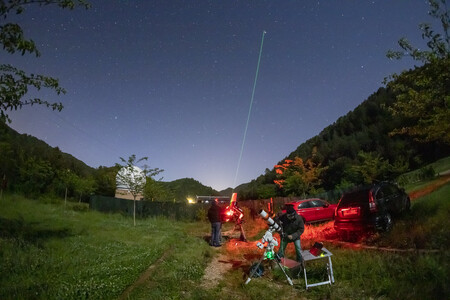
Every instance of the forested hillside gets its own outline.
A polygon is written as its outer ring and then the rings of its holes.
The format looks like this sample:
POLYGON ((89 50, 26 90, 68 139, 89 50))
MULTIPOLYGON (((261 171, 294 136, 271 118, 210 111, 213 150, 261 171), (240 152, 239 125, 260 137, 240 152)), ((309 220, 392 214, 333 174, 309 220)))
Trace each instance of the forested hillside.
POLYGON ((195 196, 199 195, 208 196, 215 196, 220 194, 209 186, 205 186, 198 181, 192 178, 184 178, 173 181, 169 182, 162 182, 162 185, 172 194, 174 198, 180 201, 186 200, 187 196, 195 199, 195 196))
MULTIPOLYGON (((326 128, 318 135, 301 144, 292 152, 277 164, 278 168, 266 169, 266 173, 249 183, 240 186, 236 189, 243 199, 250 199, 265 198, 277 196, 304 196, 317 194, 336 189, 343 189, 373 180, 395 180, 400 175, 411 169, 416 169, 440 158, 450 155, 450 146, 440 141, 420 142, 408 135, 393 135, 392 131, 405 125, 406 120, 392 115, 387 109, 393 105, 396 98, 391 89, 381 88, 348 114, 339 118, 336 122, 326 128), (303 163, 304 171, 297 165, 298 180, 290 182, 286 175, 277 170, 283 170, 282 164, 299 157, 303 163), (300 185, 307 180, 306 170, 316 171, 316 177, 310 178, 314 184, 312 188, 301 190, 296 190, 291 186, 300 185), (281 188, 275 183, 277 179, 286 180, 281 188)), ((292 169, 292 166, 286 168, 292 169)))
POLYGON ((0 174, 3 184, 3 188, 9 191, 22 193, 28 196, 38 196, 47 193, 63 196, 74 197, 80 200, 86 200, 90 194, 95 193, 104 195, 113 196, 115 191, 115 174, 118 171, 114 168, 101 167, 97 169, 90 167, 70 154, 64 153, 57 147, 53 148, 41 140, 26 134, 20 134, 11 128, 3 122, 0 122, 0 174))

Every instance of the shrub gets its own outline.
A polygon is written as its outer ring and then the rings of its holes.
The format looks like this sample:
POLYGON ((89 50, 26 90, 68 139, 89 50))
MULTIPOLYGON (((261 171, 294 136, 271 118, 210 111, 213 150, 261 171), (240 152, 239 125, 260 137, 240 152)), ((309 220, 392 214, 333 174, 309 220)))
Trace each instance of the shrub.
POLYGON ((425 167, 419 170, 419 177, 421 180, 430 179, 435 177, 436 173, 433 167, 433 166, 429 165, 431 166, 425 167))
POLYGON ((204 222, 207 222, 208 221, 207 216, 207 210, 205 208, 201 208, 197 210, 196 215, 196 220, 204 222))
POLYGON ((80 212, 84 212, 89 211, 89 205, 85 203, 77 203, 73 204, 71 208, 72 208, 72 210, 80 212))

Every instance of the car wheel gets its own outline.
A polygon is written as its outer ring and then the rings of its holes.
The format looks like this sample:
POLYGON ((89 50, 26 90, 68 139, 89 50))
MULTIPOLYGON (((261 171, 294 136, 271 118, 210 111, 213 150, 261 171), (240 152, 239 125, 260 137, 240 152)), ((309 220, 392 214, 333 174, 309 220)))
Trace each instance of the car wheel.
POLYGON ((383 221, 383 231, 388 232, 392 230, 393 225, 393 221, 391 215, 388 213, 387 212, 384 216, 383 221))

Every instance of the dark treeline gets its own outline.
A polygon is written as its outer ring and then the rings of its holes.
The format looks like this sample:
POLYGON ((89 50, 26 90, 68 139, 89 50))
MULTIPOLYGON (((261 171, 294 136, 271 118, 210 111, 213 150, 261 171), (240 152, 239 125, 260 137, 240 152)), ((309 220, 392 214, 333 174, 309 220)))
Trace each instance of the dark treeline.
POLYGON ((53 148, 44 142, 30 135, 18 133, 3 122, 0 122, 0 174, 2 182, 2 188, 8 191, 19 193, 32 197, 50 193, 56 196, 75 198, 85 202, 92 193, 108 196, 114 196, 115 190, 115 177, 118 170, 114 167, 100 167, 96 169, 90 167, 70 154, 64 153, 57 147, 53 148))
MULTIPOLYGON (((41 140, 26 134, 20 134, 3 122, 0 122, 0 177, 2 184, 2 189, 10 192, 23 194, 29 197, 38 197, 45 194, 60 197, 66 197, 79 201, 87 202, 92 194, 105 196, 114 197, 116 188, 116 178, 118 166, 93 168, 69 154, 63 152, 57 147, 53 148, 41 140)), ((197 195, 219 195, 219 193, 210 187, 205 186, 190 177, 169 182, 155 181, 149 178, 147 187, 144 193, 146 200, 153 201, 185 201, 189 197, 193 198, 197 195)))

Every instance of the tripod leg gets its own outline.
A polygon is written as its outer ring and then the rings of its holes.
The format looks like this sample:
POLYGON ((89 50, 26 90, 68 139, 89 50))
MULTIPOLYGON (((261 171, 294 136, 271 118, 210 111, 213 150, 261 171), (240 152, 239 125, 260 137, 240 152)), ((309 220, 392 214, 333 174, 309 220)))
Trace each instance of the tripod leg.
POLYGON ((239 225, 240 233, 240 240, 242 241, 247 242, 247 241, 244 230, 241 224, 239 225))
POLYGON ((245 284, 248 284, 251 280, 251 279, 260 265, 264 259, 265 256, 263 255, 253 270, 250 272, 249 276, 246 281, 245 284))
POLYGON ((291 279, 285 271, 283 266, 280 263, 280 261, 278 257, 275 259, 279 267, 283 272, 287 280, 292 287, 293 285, 293 283, 291 279))

